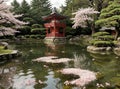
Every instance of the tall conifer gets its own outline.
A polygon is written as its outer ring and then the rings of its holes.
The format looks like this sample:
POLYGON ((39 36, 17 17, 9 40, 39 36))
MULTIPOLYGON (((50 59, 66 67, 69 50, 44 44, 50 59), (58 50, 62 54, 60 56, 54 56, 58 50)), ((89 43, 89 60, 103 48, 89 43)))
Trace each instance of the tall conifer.
POLYGON ((35 21, 37 21, 37 23, 42 23, 42 16, 43 16, 47 15, 51 13, 51 5, 49 1, 50 0, 34 0, 31 2, 31 6, 32 16, 35 21))

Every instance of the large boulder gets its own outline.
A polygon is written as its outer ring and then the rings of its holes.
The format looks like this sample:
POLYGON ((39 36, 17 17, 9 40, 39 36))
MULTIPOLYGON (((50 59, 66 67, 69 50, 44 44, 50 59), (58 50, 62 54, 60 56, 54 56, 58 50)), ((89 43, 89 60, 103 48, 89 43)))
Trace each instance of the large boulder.
POLYGON ((110 47, 100 47, 92 46, 88 46, 87 49, 88 52, 92 52, 96 53, 97 52, 108 51, 112 51, 112 48, 110 47))

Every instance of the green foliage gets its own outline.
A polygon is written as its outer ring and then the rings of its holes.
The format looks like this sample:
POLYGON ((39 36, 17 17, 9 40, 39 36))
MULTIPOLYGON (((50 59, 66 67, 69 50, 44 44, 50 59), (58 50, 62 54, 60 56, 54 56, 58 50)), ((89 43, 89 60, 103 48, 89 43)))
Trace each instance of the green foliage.
POLYGON ((99 36, 98 39, 100 40, 109 41, 113 41, 114 40, 114 36, 108 35, 104 35, 106 36, 99 36))
MULTIPOLYGON (((42 34, 45 30, 45 28, 35 28, 31 30, 32 33, 37 34, 42 34)), ((45 34, 44 33, 44 35, 45 35, 45 34)))
POLYGON ((51 6, 49 0, 32 0, 31 7, 32 7, 31 11, 31 15, 32 17, 36 22, 37 23, 43 23, 42 16, 45 16, 51 13, 51 6))
POLYGON ((120 4, 118 2, 114 1, 112 3, 108 5, 109 6, 103 9, 102 10, 100 15, 99 20, 96 21, 96 25, 103 26, 107 26, 112 27, 110 26, 118 27, 119 29, 120 25, 119 26, 120 19, 120 4))
POLYGON ((92 37, 96 37, 100 36, 109 35, 109 33, 107 32, 97 32, 93 34, 92 37))
POLYGON ((15 0, 10 4, 14 7, 10 10, 13 12, 15 12, 15 14, 20 14, 21 10, 20 9, 20 4, 16 1, 18 0, 15 0))
POLYGON ((34 34, 38 34, 45 35, 46 28, 45 30, 45 27, 44 29, 42 25, 38 24, 33 24, 32 27, 31 32, 34 34))
POLYGON ((67 26, 65 30, 66 31, 66 35, 73 35, 75 33, 73 28, 68 26, 67 26))
POLYGON ((114 46, 114 43, 111 41, 94 41, 93 44, 94 46, 99 47, 106 47, 110 46, 110 47, 114 46))
POLYGON ((108 34, 110 33, 107 32, 96 32, 98 33, 94 33, 93 36, 92 34, 93 40, 90 41, 90 44, 95 46, 98 47, 109 47, 107 46, 111 47, 115 46, 114 41, 114 37, 108 34))
POLYGON ((19 9, 21 9, 21 13, 25 15, 23 16, 29 16, 30 9, 30 5, 25 1, 27 0, 23 0, 21 4, 21 8, 19 9))
POLYGON ((4 46, 0 46, 0 54, 11 53, 13 51, 11 50, 6 49, 8 50, 6 50, 5 51, 4 46))
POLYGON ((28 22, 29 27, 30 26, 35 23, 35 20, 29 17, 24 17, 23 20, 24 22, 28 22))
POLYGON ((23 27, 18 29, 19 33, 20 31, 19 35, 23 35, 30 34, 31 33, 31 29, 30 26, 23 26, 23 27))
POLYGON ((32 28, 41 28, 43 26, 39 24, 34 24, 33 23, 32 28))
POLYGON ((44 39, 45 37, 45 35, 41 35, 39 34, 37 35, 25 35, 26 38, 30 38, 37 39, 44 39))
POLYGON ((98 20, 94 23, 98 26, 102 26, 101 27, 103 26, 108 27, 115 27, 116 33, 115 39, 117 39, 118 35, 119 35, 120 27, 120 5, 119 1, 115 0, 113 1, 111 1, 107 7, 103 9, 102 10, 100 15, 99 20, 98 20))
POLYGON ((69 39, 73 37, 72 35, 68 35, 67 34, 66 39, 69 39))
POLYGON ((66 6, 65 7, 61 7, 62 9, 62 13, 70 17, 72 17, 72 13, 79 9, 80 8, 90 7, 89 6, 89 0, 66 0, 66 6))

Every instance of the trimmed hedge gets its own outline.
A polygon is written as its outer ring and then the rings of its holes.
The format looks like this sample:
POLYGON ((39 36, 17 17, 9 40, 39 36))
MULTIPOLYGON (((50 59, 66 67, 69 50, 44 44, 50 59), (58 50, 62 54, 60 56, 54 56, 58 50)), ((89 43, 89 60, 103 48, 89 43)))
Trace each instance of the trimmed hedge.
POLYGON ((43 26, 39 24, 34 24, 33 23, 32 28, 41 28, 43 26))
POLYGON ((109 41, 113 41, 114 40, 114 36, 108 35, 104 35, 106 36, 98 36, 97 38, 100 40, 109 41))
POLYGON ((94 46, 99 47, 110 47, 114 46, 114 43, 111 41, 95 41, 93 44, 94 46))
POLYGON ((111 47, 115 46, 114 38, 115 37, 108 34, 110 33, 106 32, 98 32, 92 35, 93 39, 93 40, 90 41, 90 44, 97 47, 111 47))
POLYGON ((96 32, 98 33, 94 33, 92 36, 93 38, 96 37, 100 36, 111 35, 107 32, 96 32))
POLYGON ((44 39, 45 37, 45 35, 25 35, 25 38, 29 38, 40 39, 44 39))

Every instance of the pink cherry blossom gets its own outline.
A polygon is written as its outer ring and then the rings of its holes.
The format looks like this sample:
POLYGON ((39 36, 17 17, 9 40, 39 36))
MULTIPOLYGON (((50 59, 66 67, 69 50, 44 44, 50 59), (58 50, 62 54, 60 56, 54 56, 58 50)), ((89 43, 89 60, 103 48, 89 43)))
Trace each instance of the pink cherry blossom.
POLYGON ((80 26, 81 27, 86 27, 87 25, 87 21, 93 21, 94 20, 91 15, 100 13, 97 11, 96 12, 94 8, 87 7, 89 8, 81 8, 76 12, 72 14, 76 16, 73 18, 72 19, 74 24, 73 27, 74 29, 80 26))
MULTIPOLYGON (((12 7, 6 4, 6 0, 0 0, 0 24, 7 23, 11 23, 15 25, 16 27, 20 27, 22 25, 28 24, 24 22, 17 19, 15 19, 19 17, 23 15, 13 15, 15 14, 10 11, 10 10, 12 7)), ((6 35, 13 35, 16 31, 12 28, 10 30, 10 26, 7 30, 7 27, 0 27, 0 34, 3 34, 5 35, 3 32, 3 29, 5 31, 6 35)), ((4 35, 0 35, 2 36, 4 35)))

